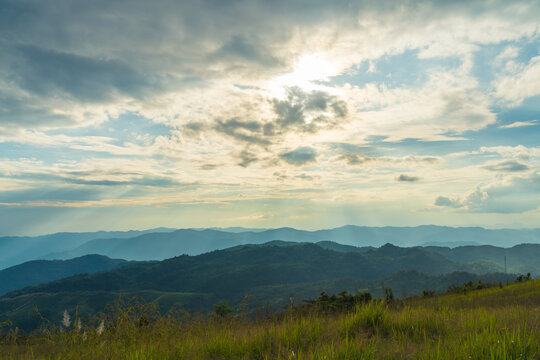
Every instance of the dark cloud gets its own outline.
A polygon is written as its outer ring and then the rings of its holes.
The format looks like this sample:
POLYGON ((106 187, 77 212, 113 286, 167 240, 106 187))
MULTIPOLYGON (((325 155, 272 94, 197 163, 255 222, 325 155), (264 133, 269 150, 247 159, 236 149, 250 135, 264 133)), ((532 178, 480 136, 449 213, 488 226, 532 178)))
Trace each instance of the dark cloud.
POLYGON ((272 67, 280 64, 279 60, 277 59, 265 48, 264 43, 257 39, 250 40, 243 36, 238 35, 234 35, 230 40, 226 42, 215 52, 209 55, 208 59, 212 61, 229 63, 229 66, 237 66, 243 62, 254 63, 266 67, 272 67))
POLYGON ((44 105, 37 102, 33 102, 22 99, 18 99, 8 95, 2 95, 0 92, 0 133, 5 132, 11 132, 15 129, 26 128, 36 128, 46 126, 50 127, 59 126, 68 126, 74 123, 67 115, 56 113, 51 109, 44 105))
POLYGON ((223 121, 221 120, 217 120, 214 128, 217 132, 225 134, 241 142, 262 145, 269 145, 270 141, 264 138, 263 129, 263 125, 256 121, 244 121, 237 118, 234 118, 223 121))
POLYGON ((154 91, 159 90, 159 85, 155 82, 139 73, 123 62, 115 60, 94 58, 56 51, 28 45, 15 47, 11 53, 15 58, 11 66, 11 78, 23 89, 35 94, 46 97, 63 96, 70 96, 82 102, 104 102, 111 101, 117 94, 124 94, 138 99, 144 94, 145 90, 150 88, 154 91))
POLYGON ((464 206, 457 200, 454 200, 447 197, 441 196, 440 196, 436 199, 435 204, 436 206, 447 207, 451 207, 456 208, 464 206))
POLYGON ((317 178, 319 177, 316 177, 303 173, 294 177, 304 180, 306 180, 311 181, 316 179, 317 178))
POLYGON ((185 135, 193 136, 197 136, 204 131, 208 129, 208 127, 205 123, 199 122, 189 122, 183 126, 183 131, 185 135))
POLYGON ((215 164, 205 164, 201 166, 200 169, 205 170, 212 170, 217 168, 217 165, 215 164))
POLYGON ((419 181, 419 178, 414 176, 410 176, 405 174, 400 174, 396 179, 396 181, 403 182, 415 182, 419 181))
POLYGON ((252 152, 246 149, 237 154, 237 158, 241 161, 237 164, 242 167, 247 167, 258 160, 257 156, 252 152))
POLYGON ((327 93, 320 91, 306 92, 298 88, 290 88, 286 100, 273 99, 272 103, 275 118, 263 119, 260 113, 260 104, 247 103, 237 110, 241 115, 227 119, 217 118, 211 123, 191 122, 184 125, 184 131, 186 135, 196 136, 205 131, 212 131, 229 137, 244 145, 255 145, 267 147, 275 143, 277 139, 291 132, 313 133, 338 126, 341 121, 345 121, 347 110, 345 102, 327 93))
POLYGON ((338 157, 338 160, 344 160, 347 164, 352 165, 360 165, 370 161, 374 160, 375 158, 352 153, 348 152, 345 152, 338 157))
POLYGON ((306 164, 315 161, 317 156, 317 152, 314 148, 308 147, 300 147, 296 149, 289 152, 284 153, 280 155, 280 158, 290 164, 298 166, 306 164))
POLYGON ((346 118, 347 112, 347 106, 345 102, 332 95, 322 91, 306 92, 296 87, 292 87, 287 90, 287 96, 285 100, 274 99, 273 104, 274 112, 278 115, 274 125, 277 131, 285 132, 291 129, 302 132, 313 133, 323 129, 333 128, 346 118))
POLYGON ((490 165, 484 166, 484 168, 492 171, 503 172, 519 172, 526 171, 530 169, 527 165, 514 160, 505 160, 498 163, 490 165))
MULTIPOLYGON (((337 158, 338 161, 345 161, 349 165, 355 166, 358 165, 362 165, 368 163, 392 164, 409 163, 418 163, 435 164, 441 161, 441 159, 437 157, 431 156, 416 156, 394 157, 380 156, 382 157, 369 156, 353 152, 347 151, 343 151, 337 158)), ((410 180, 398 180, 401 181, 412 181, 410 180)))

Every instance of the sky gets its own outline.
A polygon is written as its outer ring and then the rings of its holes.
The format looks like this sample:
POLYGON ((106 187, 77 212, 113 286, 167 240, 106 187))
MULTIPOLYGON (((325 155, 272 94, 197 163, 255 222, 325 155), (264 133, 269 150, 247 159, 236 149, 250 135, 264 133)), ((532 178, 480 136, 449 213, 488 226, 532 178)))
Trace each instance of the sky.
POLYGON ((413 226, 421 224, 540 228, 540 1, 328 1, 324 0, 72 1, 0 1, 0 235, 31 235, 55 232, 184 227, 242 226, 263 228, 289 226, 304 229, 330 228, 347 224, 374 226, 413 226))

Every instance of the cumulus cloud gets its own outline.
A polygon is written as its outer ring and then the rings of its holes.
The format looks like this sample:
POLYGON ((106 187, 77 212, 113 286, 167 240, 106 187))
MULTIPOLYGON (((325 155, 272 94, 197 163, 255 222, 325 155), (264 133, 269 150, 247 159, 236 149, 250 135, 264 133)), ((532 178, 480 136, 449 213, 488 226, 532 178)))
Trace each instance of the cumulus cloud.
POLYGON ((499 77, 496 82, 496 94, 501 98, 516 105, 520 104, 523 100, 540 94, 540 56, 536 56, 529 61, 526 65, 517 66, 517 69, 504 76, 499 77))
POLYGON ((292 165, 299 166, 307 164, 315 161, 317 157, 318 153, 315 149, 311 147, 306 146, 304 147, 300 147, 294 150, 280 154, 280 158, 286 162, 292 165))
POLYGON ((322 91, 306 92, 299 88, 292 87, 287 90, 287 96, 285 100, 273 99, 274 108, 277 118, 272 130, 280 132, 287 131, 291 129, 304 132, 316 132, 322 129, 335 127, 347 114, 347 107, 346 103, 336 97, 322 91))
POLYGON ((463 206, 463 204, 457 199, 451 199, 447 197, 442 196, 438 196, 435 202, 436 207, 437 206, 458 208, 463 206))
POLYGON ((540 175, 534 173, 529 176, 508 178, 485 185, 480 185, 474 190, 462 198, 451 198, 440 196, 435 200, 435 205, 445 207, 462 208, 470 212, 483 213, 522 213, 528 211, 537 209, 540 205, 540 175))

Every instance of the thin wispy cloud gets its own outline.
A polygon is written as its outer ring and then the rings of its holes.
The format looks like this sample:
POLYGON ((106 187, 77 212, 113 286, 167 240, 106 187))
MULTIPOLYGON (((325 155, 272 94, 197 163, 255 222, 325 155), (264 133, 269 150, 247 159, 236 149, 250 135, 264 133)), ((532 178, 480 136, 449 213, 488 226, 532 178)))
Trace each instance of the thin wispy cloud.
POLYGON ((499 126, 499 128, 504 129, 518 128, 521 127, 534 126, 538 125, 538 121, 536 120, 533 120, 529 121, 519 121, 508 124, 499 126))

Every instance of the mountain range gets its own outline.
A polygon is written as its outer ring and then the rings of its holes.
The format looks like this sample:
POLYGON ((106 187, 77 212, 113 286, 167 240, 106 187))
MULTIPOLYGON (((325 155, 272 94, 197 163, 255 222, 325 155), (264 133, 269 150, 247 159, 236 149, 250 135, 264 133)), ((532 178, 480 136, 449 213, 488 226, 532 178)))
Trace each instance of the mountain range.
POLYGON ((464 245, 489 245, 501 247, 509 247, 523 243, 540 244, 540 229, 519 230, 511 229, 490 230, 478 227, 467 227, 459 228, 436 226, 398 227, 364 227, 348 225, 340 228, 312 231, 297 230, 292 228, 283 228, 266 230, 234 228, 220 229, 182 229, 176 230, 163 228, 144 231, 81 233, 62 233, 36 237, 0 237, 0 269, 27 261, 39 259, 69 259, 90 254, 97 254, 129 260, 161 260, 183 254, 194 255, 245 244, 261 244, 275 240, 312 243, 326 241, 358 247, 379 247, 389 242, 398 246, 431 246, 456 247, 464 245))
MULTIPOLYGON (((46 258, 51 259, 55 257, 47 257, 47 254, 65 251, 76 248, 84 243, 98 239, 106 239, 110 238, 121 239, 132 238, 149 233, 154 233, 154 234, 173 231, 175 229, 161 228, 157 228, 141 231, 132 230, 128 231, 104 231, 80 233, 66 232, 52 234, 32 237, 28 236, 12 236, 0 237, 0 269, 19 264, 26 261, 46 258)), ((73 257, 65 257, 61 259, 69 259, 73 257)), ((85 253, 80 255, 87 255, 91 253, 85 253)))
MULTIPOLYGON (((93 274, 81 274, 39 285, 9 292, 0 298, 0 322, 9 319, 25 330, 37 326, 38 319, 32 310, 37 307, 41 315, 50 319, 60 319, 63 309, 77 310, 83 315, 91 315, 103 309, 105 305, 122 295, 129 296, 139 296, 147 301, 156 301, 164 312, 176 303, 188 311, 210 311, 214 304, 226 300, 236 307, 247 294, 254 296, 253 306, 261 306, 268 302, 275 307, 284 305, 292 298, 299 300, 317 296, 321 291, 334 292, 359 290, 372 292, 375 296, 382 296, 384 287, 391 287, 401 294, 418 294, 424 289, 441 291, 453 284, 460 284, 466 281, 476 281, 481 277, 487 281, 511 281, 516 275, 502 273, 501 265, 481 258, 471 262, 463 262, 450 259, 442 255, 447 250, 433 249, 429 250, 421 247, 405 248, 387 244, 377 248, 356 248, 324 241, 317 244, 274 241, 269 243, 242 245, 194 256, 183 255, 161 261, 150 261, 131 264, 93 274)), ((527 250, 540 254, 540 244, 527 250)))

